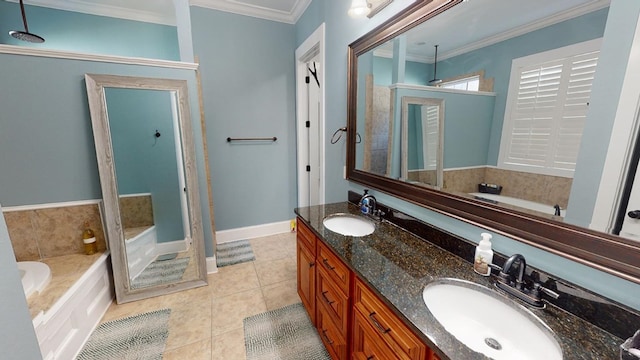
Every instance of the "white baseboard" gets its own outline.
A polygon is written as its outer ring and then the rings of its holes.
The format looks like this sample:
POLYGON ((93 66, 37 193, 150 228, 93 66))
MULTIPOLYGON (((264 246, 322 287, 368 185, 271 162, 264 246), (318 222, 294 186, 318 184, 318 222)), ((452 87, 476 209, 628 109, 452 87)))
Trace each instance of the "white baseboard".
POLYGON ((218 271, 216 260, 216 257, 214 256, 212 257, 207 257, 206 260, 206 264, 207 272, 208 274, 217 273, 218 271))
POLYGON ((157 243, 156 248, 156 254, 159 255, 169 254, 186 251, 189 248, 185 240, 176 240, 176 241, 157 243))
POLYGON ((260 237, 290 232, 290 220, 285 221, 259 225, 239 228, 220 231, 216 231, 216 241, 218 244, 240 240, 250 239, 260 237))

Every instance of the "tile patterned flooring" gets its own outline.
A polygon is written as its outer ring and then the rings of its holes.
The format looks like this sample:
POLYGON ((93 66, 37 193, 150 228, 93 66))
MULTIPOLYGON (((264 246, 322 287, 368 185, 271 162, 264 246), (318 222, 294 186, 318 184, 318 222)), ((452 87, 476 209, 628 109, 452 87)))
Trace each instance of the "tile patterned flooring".
POLYGON ((196 360, 205 359, 245 359, 243 318, 295 303, 300 302, 296 287, 296 242, 295 233, 284 233, 250 240, 256 259, 255 261, 219 268, 217 273, 208 275, 209 286, 120 305, 112 304, 101 321, 107 321, 163 308, 172 308, 169 324, 169 334, 163 358, 167 360, 182 359, 196 360))

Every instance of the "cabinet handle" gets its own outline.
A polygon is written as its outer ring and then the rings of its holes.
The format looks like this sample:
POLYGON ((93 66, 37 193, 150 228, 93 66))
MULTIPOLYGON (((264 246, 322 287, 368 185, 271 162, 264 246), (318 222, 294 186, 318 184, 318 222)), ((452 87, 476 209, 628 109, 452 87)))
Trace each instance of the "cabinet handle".
POLYGON ((333 345, 334 342, 330 340, 327 334, 326 335, 327 330, 322 330, 323 337, 324 337, 329 344, 329 345, 333 345))
POLYGON ((315 262, 311 262, 310 264, 309 262, 309 267, 311 268, 315 266, 315 262))
POLYGON ((370 360, 375 359, 375 355, 372 355, 368 357, 365 359, 370 360))
POLYGON ((330 305, 336 301, 331 301, 327 298, 326 293, 327 295, 328 291, 325 291, 321 293, 322 296, 325 301, 328 305, 330 305))
POLYGON ((323 264, 324 264, 327 269, 328 267, 328 269, 333 271, 335 268, 336 267, 332 267, 329 263, 327 258, 324 258, 323 260, 323 264))
POLYGON ((369 314, 369 317, 373 323, 378 329, 381 333, 385 334, 391 331, 391 329, 385 329, 378 321, 375 317, 376 313, 374 312, 373 312, 369 314))

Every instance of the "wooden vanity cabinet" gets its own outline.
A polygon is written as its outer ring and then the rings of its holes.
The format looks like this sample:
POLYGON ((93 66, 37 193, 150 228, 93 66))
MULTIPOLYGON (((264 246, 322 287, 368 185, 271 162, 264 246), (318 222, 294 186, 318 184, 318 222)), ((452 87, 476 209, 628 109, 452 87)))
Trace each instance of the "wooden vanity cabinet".
POLYGON ((315 296, 316 276, 315 272, 316 262, 316 236, 300 221, 298 221, 297 242, 296 246, 297 254, 297 291, 305 308, 311 319, 312 323, 316 324, 316 303, 315 296))
POLYGON ((376 359, 383 360, 440 360, 363 282, 354 275, 346 264, 305 225, 303 221, 298 220, 297 249, 297 286, 299 295, 326 348, 333 360, 371 360, 376 359))

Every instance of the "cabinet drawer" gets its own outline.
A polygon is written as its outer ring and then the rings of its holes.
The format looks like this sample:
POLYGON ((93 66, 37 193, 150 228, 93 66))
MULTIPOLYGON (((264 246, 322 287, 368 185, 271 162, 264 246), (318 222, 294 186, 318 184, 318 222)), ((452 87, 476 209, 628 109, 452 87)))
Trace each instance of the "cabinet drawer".
POLYGON ((316 237, 312 231, 306 226, 302 220, 298 219, 297 222, 297 241, 305 245, 315 258, 316 252, 316 237))
POLYGON ((329 277, 333 282, 345 295, 349 293, 350 279, 350 272, 346 265, 330 250, 320 241, 318 241, 317 254, 317 260, 318 266, 324 269, 329 276, 329 277))
POLYGON ((402 359, 395 354, 392 348, 387 345, 377 332, 377 330, 371 327, 363 315, 357 311, 354 312, 352 346, 352 355, 353 359, 361 360, 398 360, 402 359))
POLYGON ((379 300, 375 294, 370 290, 358 279, 356 279, 353 297, 354 308, 361 313, 369 325, 374 328, 387 345, 402 359, 424 359, 428 353, 426 347, 400 319, 379 300))
POLYGON ((340 332, 327 313, 327 312, 323 306, 319 306, 317 309, 317 328, 321 339, 330 355, 333 360, 347 360, 347 344, 344 336, 340 332))
POLYGON ((327 271, 323 267, 319 267, 317 273, 316 303, 325 308, 327 314, 334 321, 341 333, 346 338, 348 328, 349 310, 348 298, 330 279, 327 271))

